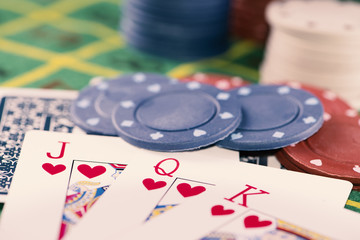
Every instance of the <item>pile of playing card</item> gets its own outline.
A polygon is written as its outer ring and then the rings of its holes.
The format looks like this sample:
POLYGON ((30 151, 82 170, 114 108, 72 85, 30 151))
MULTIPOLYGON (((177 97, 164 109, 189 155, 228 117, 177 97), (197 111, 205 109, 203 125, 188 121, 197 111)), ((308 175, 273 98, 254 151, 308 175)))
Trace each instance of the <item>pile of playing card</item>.
POLYGON ((174 153, 158 152, 138 148, 117 137, 98 136, 42 131, 28 131, 23 142, 21 154, 1 218, 0 227, 0 239, 152 239, 275 239, 292 237, 298 239, 356 239, 359 235, 356 230, 360 216, 343 208, 352 186, 350 182, 239 162, 239 152, 219 148, 215 146, 198 151, 174 153))
POLYGON ((322 239, 358 239, 357 226, 360 219, 359 215, 343 208, 352 187, 351 182, 240 162, 239 152, 213 146, 201 150, 175 153, 151 151, 134 146, 117 137, 89 135, 76 128, 70 119, 69 107, 76 96, 76 92, 53 90, 16 89, 2 89, 1 94, 0 144, 2 153, 0 157, 0 201, 5 203, 0 219, 0 239, 129 239, 267 239, 271 238, 322 239))

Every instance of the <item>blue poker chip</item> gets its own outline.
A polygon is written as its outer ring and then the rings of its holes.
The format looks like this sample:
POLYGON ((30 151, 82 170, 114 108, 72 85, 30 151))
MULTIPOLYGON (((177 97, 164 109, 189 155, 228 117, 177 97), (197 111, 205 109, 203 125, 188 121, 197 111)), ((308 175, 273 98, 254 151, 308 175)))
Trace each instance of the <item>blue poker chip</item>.
POLYGON ((196 82, 190 82, 186 83, 179 83, 175 85, 164 85, 161 90, 155 93, 146 89, 133 95, 122 101, 117 105, 113 112, 112 119, 119 136, 128 142, 139 147, 159 151, 180 151, 198 149, 212 144, 224 138, 234 131, 241 121, 241 110, 236 97, 227 92, 222 91, 214 87, 196 82))
POLYGON ((94 102, 100 92, 104 91, 108 86, 107 82, 103 82, 95 86, 88 87, 80 91, 78 97, 73 102, 70 108, 71 117, 75 124, 81 128, 88 133, 95 134, 112 135, 116 135, 115 129, 112 124, 111 119, 102 118, 96 111, 94 107, 94 102))
POLYGON ((134 0, 128 1, 124 4, 121 22, 121 29, 128 44, 132 47, 149 54, 169 58, 176 60, 185 61, 197 60, 214 56, 224 52, 229 48, 228 29, 228 23, 230 4, 229 0, 190 1, 188 0, 176 1, 150 0, 134 0))
POLYGON ((126 40, 128 41, 129 45, 137 49, 147 53, 167 58, 170 58, 181 61, 187 61, 210 57, 223 53, 228 47, 229 45, 220 43, 215 45, 212 47, 203 46, 198 40, 196 44, 186 45, 181 46, 172 44, 174 46, 169 46, 169 44, 140 36, 133 32, 130 32, 125 35, 126 40), (159 43, 163 47, 159 48, 159 43))
POLYGON ((175 43, 176 42, 184 44, 199 39, 204 43, 204 39, 208 39, 212 41, 217 39, 222 38, 228 34, 227 25, 223 23, 217 23, 197 26, 197 25, 188 26, 178 25, 171 25, 158 21, 145 22, 139 21, 133 17, 134 18, 125 18, 121 23, 121 29, 125 32, 134 32, 144 34, 144 36, 147 36, 161 40, 170 40, 172 41, 176 39, 175 43))
POLYGON ((146 88, 150 91, 152 91, 155 93, 161 89, 161 85, 168 84, 176 84, 179 80, 167 76, 153 73, 135 73, 137 74, 125 75, 121 76, 111 81, 114 81, 111 88, 107 88, 106 90, 101 92, 97 97, 95 101, 94 106, 98 114, 105 118, 111 119, 111 114, 114 108, 118 103, 129 95, 136 93, 142 90, 142 88, 146 88))
MULTIPOLYGON (((108 111, 110 111, 110 105, 103 104, 103 109, 99 108, 96 103, 99 96, 108 96, 111 92, 110 96, 115 97, 112 101, 119 100, 123 97, 134 92, 134 89, 139 86, 151 86, 152 83, 163 83, 161 84, 176 82, 177 80, 159 74, 149 73, 137 73, 125 75, 110 79, 105 79, 99 83, 81 90, 78 97, 74 101, 71 106, 70 110, 73 121, 81 128, 88 133, 107 135, 118 135, 112 124, 111 115, 108 111)), ((112 106, 117 105, 112 102, 112 106)))
POLYGON ((226 22, 228 18, 229 12, 229 1, 225 0, 216 0, 213 5, 208 3, 204 4, 199 4, 196 6, 192 4, 175 7, 172 3, 166 7, 164 4, 156 6, 153 2, 151 3, 148 1, 129 1, 125 4, 123 9, 125 14, 130 14, 134 17, 162 22, 166 22, 171 25, 178 24, 176 25, 185 24, 191 27, 193 23, 194 24, 209 24, 217 22, 226 22))
POLYGON ((131 92, 134 90, 134 87, 123 86, 125 87, 119 89, 107 91, 102 92, 102 93, 97 96, 94 103, 94 107, 98 114, 105 118, 111 119, 111 115, 113 110, 118 103, 119 102, 131 92))
POLYGON ((319 99, 307 91, 291 88, 287 86, 277 86, 251 85, 232 90, 230 93, 237 98, 237 102, 241 103, 243 116, 241 123, 235 131, 223 140, 217 143, 218 146, 235 150, 254 151, 276 149, 290 145, 306 139, 318 131, 322 125, 324 112, 323 107, 319 99))

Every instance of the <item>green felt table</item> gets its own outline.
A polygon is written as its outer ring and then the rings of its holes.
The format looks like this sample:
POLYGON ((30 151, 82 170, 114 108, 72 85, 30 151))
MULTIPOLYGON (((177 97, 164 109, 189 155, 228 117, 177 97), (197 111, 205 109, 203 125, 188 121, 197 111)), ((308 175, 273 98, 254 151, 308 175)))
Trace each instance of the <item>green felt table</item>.
MULTIPOLYGON (((117 0, 28 0, 13 0, 9 1, 3 0, 0 4, 0 86, 7 87, 66 89, 79 90, 88 84, 89 80, 95 76, 105 76, 109 77, 128 72, 154 72, 166 74, 173 77, 181 77, 198 72, 210 72, 236 75, 255 83, 258 81, 258 69, 263 57, 264 47, 249 40, 244 39, 233 40, 230 49, 222 55, 207 59, 190 62, 181 62, 148 55, 129 48, 118 29, 121 18, 121 3, 117 0)), ((360 213, 360 192, 352 191, 345 207, 360 213)), ((1 210, 4 205, 0 205, 1 210)))

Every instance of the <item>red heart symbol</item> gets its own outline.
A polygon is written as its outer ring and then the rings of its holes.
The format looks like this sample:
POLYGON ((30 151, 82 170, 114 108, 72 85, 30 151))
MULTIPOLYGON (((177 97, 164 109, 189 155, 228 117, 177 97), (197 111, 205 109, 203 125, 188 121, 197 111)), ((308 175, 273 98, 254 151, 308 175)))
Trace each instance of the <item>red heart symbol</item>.
POLYGON ((177 188, 180 194, 184 197, 188 197, 192 196, 197 195, 205 191, 206 189, 206 188, 202 186, 198 186, 192 187, 187 183, 182 183, 178 185, 177 188))
POLYGON ((246 228, 253 228, 264 227, 268 226, 272 224, 272 222, 267 220, 261 221, 259 221, 259 217, 255 215, 249 215, 251 216, 247 216, 244 220, 244 224, 246 228))
POLYGON ((90 179, 101 175, 106 172, 106 168, 103 166, 96 166, 92 168, 88 165, 86 164, 82 164, 80 165, 79 165, 77 169, 78 169, 80 173, 81 173, 90 179))
POLYGON ((212 215, 216 216, 221 215, 228 215, 234 213, 235 211, 231 209, 224 209, 224 206, 220 205, 216 205, 212 207, 211 211, 212 215))
POLYGON ((149 178, 147 178, 143 180, 143 184, 148 190, 152 190, 161 188, 165 186, 166 186, 166 182, 162 181, 157 181, 156 183, 153 179, 149 178))
POLYGON ((42 166, 43 169, 50 174, 53 175, 57 174, 65 170, 67 166, 60 164, 54 166, 50 163, 44 163, 42 166))

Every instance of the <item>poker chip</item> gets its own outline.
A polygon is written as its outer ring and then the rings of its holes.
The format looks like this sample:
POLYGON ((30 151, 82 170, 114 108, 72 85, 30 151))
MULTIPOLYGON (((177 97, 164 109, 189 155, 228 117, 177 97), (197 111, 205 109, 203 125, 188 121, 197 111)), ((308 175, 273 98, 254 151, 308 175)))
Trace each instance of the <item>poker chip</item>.
POLYGON ((265 19, 265 12, 266 6, 273 0, 233 0, 231 1, 230 18, 230 29, 232 36, 249 39, 259 43, 265 43, 268 35, 269 27, 265 19))
POLYGON ((226 138, 218 143, 217 145, 221 147, 237 150, 257 151, 281 148, 305 139, 309 137, 319 130, 323 122, 323 108, 320 100, 313 95, 306 91, 285 86, 250 85, 230 91, 231 95, 236 96, 238 102, 241 103, 243 118, 237 129, 226 138))
POLYGON ((141 51, 158 56, 184 61, 195 60, 214 56, 222 53, 227 50, 229 44, 228 39, 228 30, 229 0, 194 1, 184 0, 170 3, 163 0, 136 0, 124 2, 121 24, 121 30, 128 44, 133 47, 141 51))
POLYGON ((222 90, 227 90, 251 84, 247 81, 238 76, 232 76, 221 74, 207 73, 203 73, 199 72, 192 75, 182 78, 178 79, 183 82, 196 81, 201 83, 206 84, 212 85, 222 90))
POLYGON ((139 87, 139 91, 141 91, 141 88, 146 88, 150 91, 157 92, 161 87, 161 85, 168 84, 174 84, 178 81, 177 79, 168 77, 164 75, 151 73, 136 73, 138 74, 125 75, 121 76, 114 80, 111 80, 116 84, 112 84, 112 87, 107 89, 99 94, 95 100, 94 106, 99 115, 103 116, 102 117, 110 119, 113 110, 116 105, 125 97, 136 92, 139 87))
POLYGON ((117 90, 110 89, 99 94, 97 96, 94 102, 94 107, 96 111, 100 116, 104 118, 111 119, 111 115, 114 108, 118 103, 122 99, 128 95, 129 93, 133 91, 134 87, 130 87, 126 86, 126 87, 115 89, 117 90))
POLYGON ((287 147, 282 150, 290 162, 306 172, 319 175, 343 179, 350 181, 356 185, 360 185, 360 164, 358 158, 360 147, 360 123, 356 117, 354 118, 333 116, 331 120, 324 123, 323 127, 315 134, 310 138, 305 141, 300 142, 292 146, 287 147), (357 120, 357 124, 354 124, 354 120, 357 120))
POLYGON ((304 172, 343 179, 351 181, 354 185, 360 185, 360 174, 356 172, 356 165, 359 165, 356 159, 356 150, 359 149, 360 125, 360 117, 355 109, 351 108, 349 104, 332 92, 296 82, 286 83, 293 87, 307 90, 319 98, 323 105, 324 109, 324 123, 321 129, 315 134, 304 141, 284 148, 276 154, 277 157, 284 166, 289 169, 304 172), (352 166, 352 170, 348 169, 352 166))
MULTIPOLYGON (((294 164, 292 162, 286 154, 285 155, 283 151, 279 151, 276 153, 276 157, 277 159, 281 164, 283 166, 288 170, 295 171, 303 173, 315 174, 313 173, 307 172, 300 168, 294 164)), ((354 183, 352 190, 360 191, 360 185, 355 185, 354 183)), ((325 174, 322 176, 331 177, 327 175, 325 174)), ((319 175, 321 175, 320 173, 319 175)))
POLYGON ((96 111, 94 107, 94 102, 99 93, 103 91, 109 87, 108 82, 102 82, 99 84, 94 86, 90 86, 82 90, 79 94, 76 100, 75 99, 70 108, 71 117, 75 124, 81 128, 88 133, 95 134, 116 135, 116 131, 111 122, 111 119, 102 118, 96 111))
POLYGON ((122 101, 118 104, 113 112, 112 119, 119 136, 128 142, 139 147, 159 151, 179 151, 196 149, 213 144, 227 136, 236 129, 240 122, 242 117, 240 104, 236 101, 235 97, 228 92, 220 90, 212 86, 206 85, 196 82, 190 82, 173 85, 165 85, 156 93, 146 90, 135 93, 122 101))
POLYGON ((73 121, 81 128, 87 132, 92 134, 113 135, 118 135, 112 123, 111 114, 112 107, 116 106, 115 100, 119 100, 131 93, 138 87, 141 86, 147 87, 151 89, 155 89, 159 86, 151 84, 163 84, 176 82, 177 80, 158 74, 146 73, 137 73, 133 74, 123 75, 115 78, 109 79, 98 77, 95 78, 91 81, 93 84, 80 91, 78 97, 74 101, 70 109, 73 121), (105 97, 113 97, 109 99, 105 97))
POLYGON ((342 115, 345 117, 347 116, 354 119, 358 115, 357 110, 353 109, 348 103, 332 91, 324 89, 310 85, 292 81, 293 82, 284 82, 280 84, 291 86, 293 88, 300 89, 308 91, 317 97, 321 102, 324 108, 324 120, 326 121, 330 120, 333 115, 342 115))
MULTIPOLYGON (((311 34, 333 36, 343 38, 339 34, 349 35, 351 37, 358 37, 360 34, 360 26, 355 24, 359 19, 359 5, 354 2, 343 2, 332 0, 315 0, 311 1, 301 0, 287 0, 283 1, 276 1, 270 4, 266 12, 267 18, 270 22, 272 24, 285 29, 311 34), (307 14, 303 14, 305 10, 307 14), (336 12, 336 16, 332 14, 336 12), (288 19, 285 22, 284 19, 288 19)), ((338 39, 329 39, 334 41, 338 39)))
POLYGON ((298 167, 290 161, 289 161, 287 156, 281 151, 278 151, 275 155, 277 159, 281 164, 283 166, 288 170, 295 171, 299 172, 306 173, 305 171, 298 167))
POLYGON ((267 44, 265 55, 260 72, 260 82, 265 83, 273 83, 290 80, 314 85, 321 88, 328 88, 349 102, 352 107, 360 108, 360 84, 358 80, 360 76, 360 27, 359 23, 360 17, 360 4, 355 2, 347 1, 323 0, 287 0, 270 2, 266 10, 266 18, 271 26, 271 32, 267 44))

